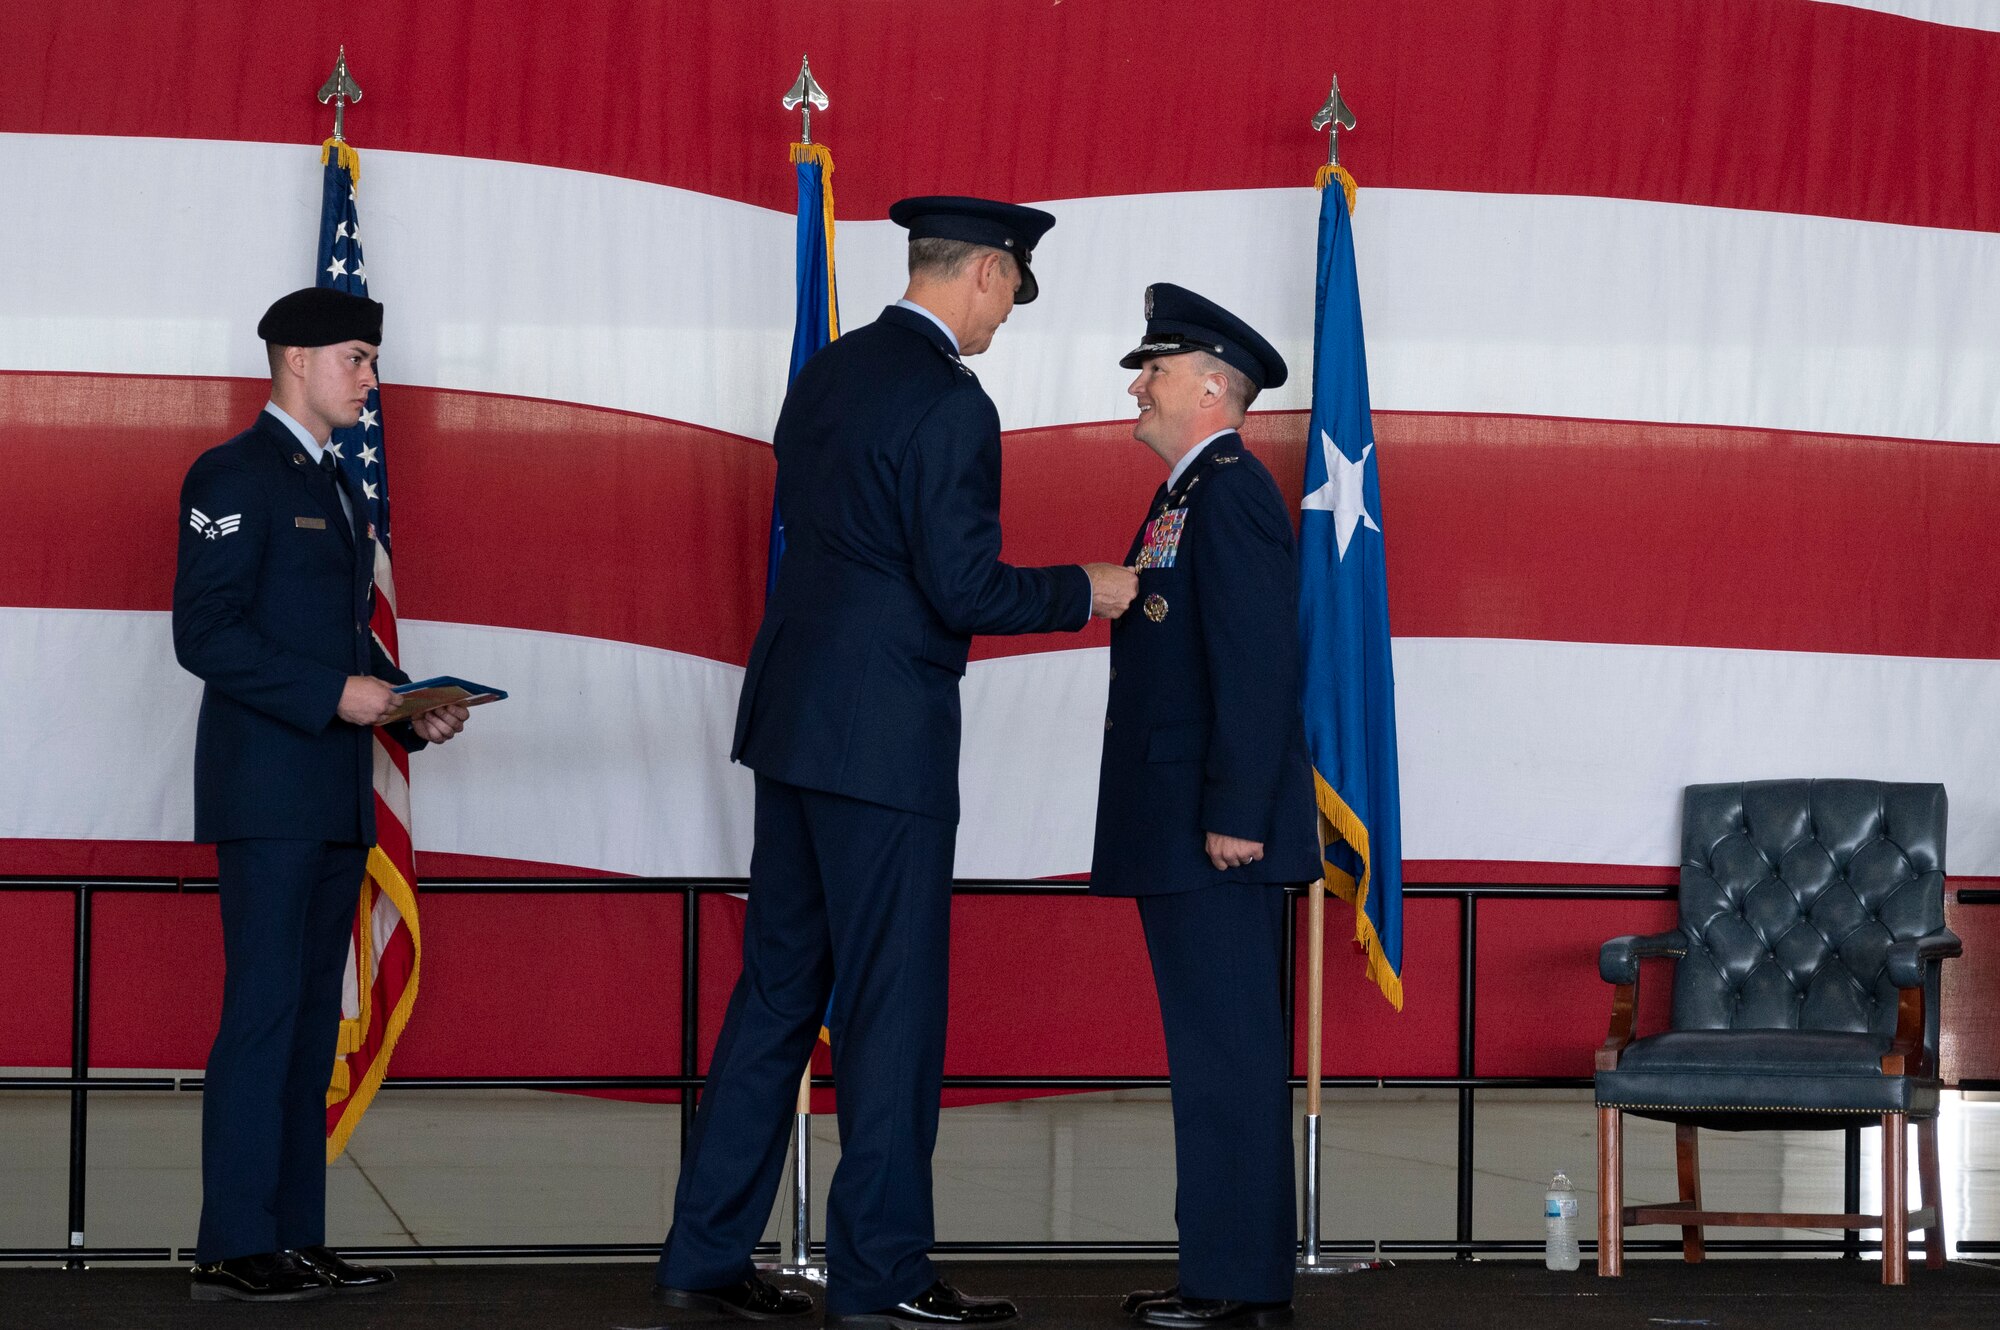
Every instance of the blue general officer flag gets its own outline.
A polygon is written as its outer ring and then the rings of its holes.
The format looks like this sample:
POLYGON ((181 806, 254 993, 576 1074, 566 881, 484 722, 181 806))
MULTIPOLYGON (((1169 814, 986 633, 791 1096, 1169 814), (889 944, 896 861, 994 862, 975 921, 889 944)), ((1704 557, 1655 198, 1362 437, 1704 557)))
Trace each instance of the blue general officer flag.
MULTIPOLYGON (((834 212, 830 181, 833 165, 830 153, 822 144, 792 144, 791 155, 797 177, 796 280, 795 322, 788 379, 788 385, 811 356, 839 335, 834 259, 834 212)), ((767 570, 767 594, 774 585, 784 545, 783 523, 774 498, 767 570)))
POLYGON ((1354 249, 1345 190, 1328 186, 1337 168, 1328 168, 1321 177, 1313 388, 1300 531, 1301 579, 1300 634, 1303 658, 1303 715, 1315 776, 1327 888, 1355 906, 1355 937, 1366 957, 1367 974, 1399 1011, 1402 1006, 1402 890, 1399 788, 1393 675, 1378 470, 1373 439, 1354 249))

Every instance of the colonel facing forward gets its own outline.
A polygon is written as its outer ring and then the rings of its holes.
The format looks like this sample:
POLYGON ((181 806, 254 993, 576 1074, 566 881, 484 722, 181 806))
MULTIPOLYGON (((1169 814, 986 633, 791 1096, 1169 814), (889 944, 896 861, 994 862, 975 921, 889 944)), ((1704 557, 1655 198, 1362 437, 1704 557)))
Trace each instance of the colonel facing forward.
POLYGON ((910 231, 908 292, 878 319, 822 348, 797 374, 776 425, 777 494, 787 542, 742 685, 733 756, 756 771, 755 836, 741 978, 732 996, 681 1166, 673 1222, 656 1275, 657 1297, 671 1305, 756 1319, 809 1315, 812 1299, 758 1278, 750 1256, 769 1216, 783 1162, 797 1088, 829 1001, 842 1154, 828 1194, 826 1324, 853 1330, 1003 1324, 1017 1315, 1009 1302, 963 1298, 932 1269, 931 1155, 937 1131, 944 1048, 951 877, 958 815, 959 689, 972 635, 1074 630, 1124 610, 1137 584, 1131 570, 1103 564, 1017 569, 999 561, 1000 427, 994 406, 962 359, 984 351, 1015 305, 1037 295, 1030 252, 1055 219, 1042 211, 975 199, 935 197, 901 200, 889 215, 910 231))
MULTIPOLYGON (((172 623, 177 660, 205 684, 195 740, 195 840, 216 843, 226 973, 220 1028, 208 1059, 203 1096, 202 1209, 192 1291, 196 1299, 287 1301, 386 1288, 393 1272, 349 1264, 324 1246, 326 1094, 334 1063, 344 965, 374 823, 371 731, 396 705, 392 685, 409 681, 376 643, 370 627, 376 545, 361 494, 325 449, 335 430, 356 424, 374 379, 383 308, 374 301, 329 289, 309 288, 277 300, 259 324, 272 374, 271 399, 250 429, 198 457, 182 485, 172 623)), ((389 730, 409 750, 453 737, 467 716, 454 705, 389 730)))
POLYGON ((1130 387, 1141 411, 1133 433, 1171 468, 1127 557, 1139 575, 1138 602, 1112 629, 1111 673, 1091 882, 1094 894, 1137 896, 1167 1037, 1176 1141, 1180 1259, 1177 1288, 1130 1295, 1125 1309, 1143 1324, 1181 1330, 1212 1326, 1268 1326, 1289 1323, 1295 1240, 1288 1039, 1280 1005, 1284 885, 1318 877, 1319 849, 1298 689, 1297 572, 1292 524, 1276 484, 1236 432, 1258 391, 1285 381, 1285 363, 1263 337, 1221 307, 1175 285, 1148 288, 1146 337, 1120 364, 1140 372, 1130 387))

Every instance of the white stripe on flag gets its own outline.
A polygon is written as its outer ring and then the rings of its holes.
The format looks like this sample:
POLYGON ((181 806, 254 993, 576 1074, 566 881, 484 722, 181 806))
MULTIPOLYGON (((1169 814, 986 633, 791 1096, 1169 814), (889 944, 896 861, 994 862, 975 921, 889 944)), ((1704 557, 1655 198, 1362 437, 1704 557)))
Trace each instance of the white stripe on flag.
MULTIPOLYGON (((2000 662, 1482 639, 1418 639, 1396 642, 1406 853, 1411 858, 1677 864, 1677 792, 1688 782, 1810 775, 1944 781, 1953 803, 1949 864, 1955 873, 2000 874, 2000 798, 1991 755, 2000 749, 2000 662)), ((751 775, 727 759, 741 669, 718 662, 610 641, 480 626, 404 621, 408 658, 508 687, 510 700, 475 712, 465 739, 416 756, 425 771, 413 794, 420 848, 648 874, 744 874, 751 844, 751 775)), ((166 614, 0 608, 0 728, 12 760, 0 768, 0 836, 177 840, 192 834, 190 762, 200 686, 173 662, 166 614)), ((1084 871, 1090 858, 1107 654, 1094 648, 975 662, 965 683, 964 812, 957 869, 964 876, 1030 876, 1084 871)))
MULTIPOLYGON (((1600 198, 1369 189, 1355 221, 1375 407, 1737 425, 1895 437, 2000 442, 2000 319, 2000 234, 1600 198)), ((369 259, 399 277, 385 337, 384 374, 391 382, 523 395, 623 409, 767 439, 783 394, 793 313, 790 215, 640 182, 505 162, 377 151, 369 155, 369 259)), ((0 323, 0 368, 262 377, 253 324, 273 291, 304 279, 296 255, 310 249, 317 154, 281 145, 70 136, 0 135, 11 168, 0 223, 20 259, 0 323), (185 280, 151 279, 166 254, 185 280), (164 212, 148 201, 179 194, 183 206, 164 212)), ((1103 197, 1050 203, 1062 222, 1036 257, 1044 299, 1019 312, 976 367, 1009 429, 1124 418, 1131 412, 1117 360, 1139 338, 1143 286, 1169 279, 1215 294, 1275 341, 1296 370, 1259 408, 1304 408, 1309 390, 1315 195, 1303 189, 1103 197)), ((841 222, 841 286, 856 325, 903 290, 903 231, 886 222, 841 222)))

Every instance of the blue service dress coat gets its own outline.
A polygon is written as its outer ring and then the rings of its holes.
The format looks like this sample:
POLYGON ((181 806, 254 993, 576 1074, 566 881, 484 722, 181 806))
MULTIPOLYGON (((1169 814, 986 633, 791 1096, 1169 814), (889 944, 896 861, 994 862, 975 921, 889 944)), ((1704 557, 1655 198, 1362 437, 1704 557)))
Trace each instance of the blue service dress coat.
POLYGON ((945 1043, 952 862, 959 807, 960 687, 972 635, 1078 629, 1090 618, 1090 579, 1079 567, 1019 568, 999 562, 1000 440, 997 412, 943 330, 921 314, 892 305, 877 322, 846 334, 814 355, 795 378, 776 426, 777 498, 787 541, 743 682, 732 755, 756 771, 756 827, 741 977, 730 999, 686 1150, 656 1281, 670 1288, 703 1289, 746 1278, 783 1166, 796 1086, 824 1017, 831 1029, 843 1158, 827 1189, 828 1315, 870 1313, 918 1295, 936 1279, 931 1175, 945 1043))
POLYGON ((1281 1000, 1284 885, 1318 877, 1319 851, 1299 697, 1296 546, 1288 513, 1269 473, 1232 432, 1211 441, 1177 482, 1157 493, 1127 561, 1139 569, 1139 599, 1112 628, 1111 670, 1091 883, 1094 894, 1135 896, 1154 974, 1169 1058, 1176 1143, 1178 1287, 1188 1297, 1279 1303, 1290 1299, 1296 1236, 1288 1076, 1289 1044, 1281 1000), (1204 851, 1208 831, 1263 843, 1264 858, 1236 869, 1216 870, 1204 851))
MULTIPOLYGON (((263 412, 252 428, 197 458, 183 483, 172 623, 177 658, 205 684, 196 736, 195 838, 216 843, 225 973, 221 1020, 206 1066, 203 1102, 203 1203, 197 1247, 200 1264, 324 1243, 325 1099, 339 1026, 341 979, 369 844, 375 842, 371 731, 339 719, 336 708, 349 675, 408 681, 374 643, 370 620, 375 545, 362 496, 348 490, 354 521, 343 511, 336 485, 282 422, 263 412)), ((422 747, 406 721, 389 732, 408 749, 422 747)))
MULTIPOLYGON (((172 634, 179 663, 205 683, 196 737, 195 840, 207 842, 261 837, 373 844, 375 839, 370 731, 337 718, 338 702, 349 675, 371 675, 400 684, 409 680, 378 647, 370 630, 375 542, 361 495, 349 493, 356 520, 350 525, 332 485, 285 425, 264 412, 251 429, 200 455, 183 481, 172 634)), ((407 749, 423 747, 406 722, 390 730, 407 749)))
POLYGON ((1098 894, 1135 896, 1182 892, 1229 882, 1284 884, 1315 880, 1320 874, 1316 816, 1300 703, 1295 536, 1284 501, 1269 471, 1232 432, 1212 441, 1171 489, 1161 486, 1126 559, 1139 570, 1138 598, 1111 630, 1111 678, 1102 753, 1091 890, 1098 894), (1207 831, 1264 843, 1264 859, 1237 869, 1216 870, 1204 851, 1207 831))
POLYGON ((776 428, 777 499, 787 539, 775 586, 753 645, 739 703, 732 757, 768 778, 951 821, 959 817, 960 686, 972 636, 1079 629, 1090 619, 1089 577, 1078 567, 1020 568, 999 561, 1001 452, 998 412, 943 330, 918 313, 891 305, 877 322, 836 339, 806 362, 790 389, 776 428))

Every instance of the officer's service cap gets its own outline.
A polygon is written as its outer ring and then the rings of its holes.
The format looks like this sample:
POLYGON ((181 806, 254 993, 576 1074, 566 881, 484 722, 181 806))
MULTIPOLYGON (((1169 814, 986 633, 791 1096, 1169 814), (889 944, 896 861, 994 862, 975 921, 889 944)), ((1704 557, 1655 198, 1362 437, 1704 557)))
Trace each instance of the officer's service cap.
POLYGON ((317 347, 359 340, 376 346, 381 343, 383 306, 374 300, 329 288, 311 287, 289 293, 272 304, 257 325, 257 335, 267 343, 282 346, 317 347))
POLYGON ((1141 344, 1119 361, 1122 367, 1136 370, 1149 358, 1199 351, 1208 353, 1245 374, 1257 389, 1278 387, 1287 380, 1287 365, 1273 346, 1244 321, 1199 294, 1170 283, 1160 282, 1147 287, 1145 309, 1147 328, 1141 344))
POLYGON ((1056 221, 1054 215, 1038 209, 977 198, 958 196, 923 196, 900 200, 889 209, 890 220, 909 230, 911 239, 936 238, 956 240, 987 246, 1012 254, 1019 264, 1021 278, 1016 297, 1017 305, 1032 302, 1038 294, 1038 284, 1029 264, 1033 248, 1056 221))

